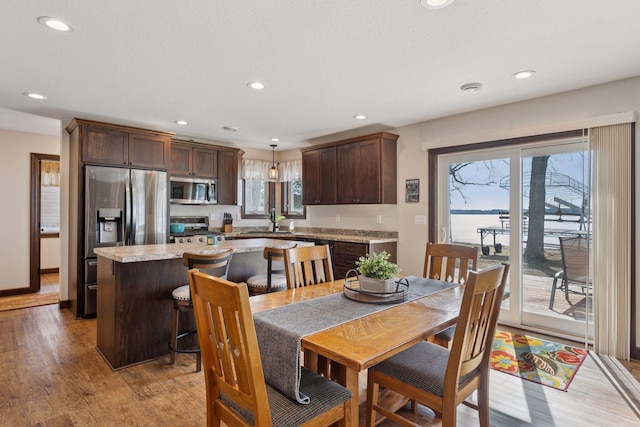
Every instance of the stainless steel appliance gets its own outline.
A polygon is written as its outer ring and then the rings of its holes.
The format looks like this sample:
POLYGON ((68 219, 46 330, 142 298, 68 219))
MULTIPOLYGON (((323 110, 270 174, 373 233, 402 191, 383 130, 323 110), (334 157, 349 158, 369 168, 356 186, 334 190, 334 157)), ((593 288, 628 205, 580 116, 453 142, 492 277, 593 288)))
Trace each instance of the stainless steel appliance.
POLYGON ((166 172, 158 171, 91 166, 85 166, 85 179, 84 183, 85 199, 84 271, 83 283, 84 289, 84 317, 96 314, 97 274, 97 258, 93 250, 98 247, 168 243, 168 180, 166 172))
POLYGON ((208 179, 177 177, 172 177, 170 184, 170 202, 174 204, 217 204, 216 188, 217 182, 215 179, 208 179))
POLYGON ((170 217, 170 224, 184 224, 184 231, 180 233, 170 232, 169 242, 174 243, 206 243, 207 239, 207 235, 223 235, 223 233, 209 229, 208 217, 186 216, 177 217, 170 217))

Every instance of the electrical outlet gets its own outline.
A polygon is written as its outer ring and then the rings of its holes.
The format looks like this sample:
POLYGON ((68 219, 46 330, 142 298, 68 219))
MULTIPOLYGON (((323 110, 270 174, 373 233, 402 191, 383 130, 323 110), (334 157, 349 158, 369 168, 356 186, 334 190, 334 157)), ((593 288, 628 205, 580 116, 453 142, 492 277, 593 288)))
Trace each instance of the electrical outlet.
POLYGON ((340 214, 336 214, 335 219, 336 222, 340 222, 340 214))
POLYGON ((242 218, 242 215, 239 211, 236 215, 236 219, 239 220, 243 219, 242 218))
POLYGON ((377 224, 381 224, 382 222, 382 215, 376 215, 376 222, 377 224))

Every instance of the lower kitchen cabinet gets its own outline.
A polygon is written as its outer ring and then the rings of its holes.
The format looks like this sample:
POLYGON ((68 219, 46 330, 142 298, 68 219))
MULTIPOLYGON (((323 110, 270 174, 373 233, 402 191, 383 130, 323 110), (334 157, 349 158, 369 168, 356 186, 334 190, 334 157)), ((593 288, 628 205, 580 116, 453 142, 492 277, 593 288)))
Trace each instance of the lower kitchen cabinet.
POLYGON ((397 242, 373 243, 359 243, 335 241, 333 244, 333 249, 332 260, 335 279, 343 279, 350 269, 356 269, 356 262, 360 257, 370 253, 378 253, 385 251, 390 254, 390 262, 397 262, 397 242))

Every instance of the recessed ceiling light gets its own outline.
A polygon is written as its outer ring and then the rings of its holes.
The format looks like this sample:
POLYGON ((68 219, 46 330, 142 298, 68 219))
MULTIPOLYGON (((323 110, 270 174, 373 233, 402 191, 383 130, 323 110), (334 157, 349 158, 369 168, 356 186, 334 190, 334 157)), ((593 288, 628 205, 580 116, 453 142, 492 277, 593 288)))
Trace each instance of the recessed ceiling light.
POLYGON ((359 114, 352 117, 355 119, 358 120, 363 120, 367 118, 367 116, 362 114, 359 114))
POLYGON ((265 88, 265 86, 263 83, 259 82, 248 82, 247 85, 248 86, 253 89, 260 90, 265 88))
POLYGON ((453 3, 453 0, 420 0, 421 5, 426 8, 431 9, 438 9, 446 7, 453 3))
POLYGON ((466 93, 472 93, 477 92, 481 90, 483 86, 482 83, 476 83, 469 83, 465 84, 460 87, 460 90, 466 93))
POLYGON ((532 77, 536 72, 533 70, 524 70, 516 73, 512 74, 512 78, 513 77, 517 79, 524 79, 532 77))
POLYGON ((181 125, 188 125, 189 123, 187 121, 183 120, 176 120, 175 123, 181 125))
POLYGON ((223 128, 225 131, 233 133, 238 131, 238 128, 237 128, 230 126, 224 126, 223 128))
POLYGON ((37 19, 39 23, 48 27, 55 30, 63 32, 73 32, 74 28, 69 24, 59 19, 51 17, 46 16, 42 16, 37 19))
POLYGON ((270 140, 273 142, 279 142, 279 138, 271 138, 270 140))
POLYGON ((41 94, 32 92, 24 92, 23 95, 33 99, 39 100, 43 100, 47 99, 47 97, 41 94))

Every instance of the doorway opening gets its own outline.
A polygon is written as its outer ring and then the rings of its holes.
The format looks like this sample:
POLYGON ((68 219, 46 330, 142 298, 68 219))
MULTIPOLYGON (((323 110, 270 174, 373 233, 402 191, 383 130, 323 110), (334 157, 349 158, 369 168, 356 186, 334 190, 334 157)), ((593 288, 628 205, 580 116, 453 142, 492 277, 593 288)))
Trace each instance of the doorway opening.
POLYGON ((30 283, 29 292, 34 293, 42 292, 49 293, 59 292, 60 242, 59 230, 60 218, 60 156, 47 154, 31 153, 30 187, 31 193, 30 220, 30 283))

